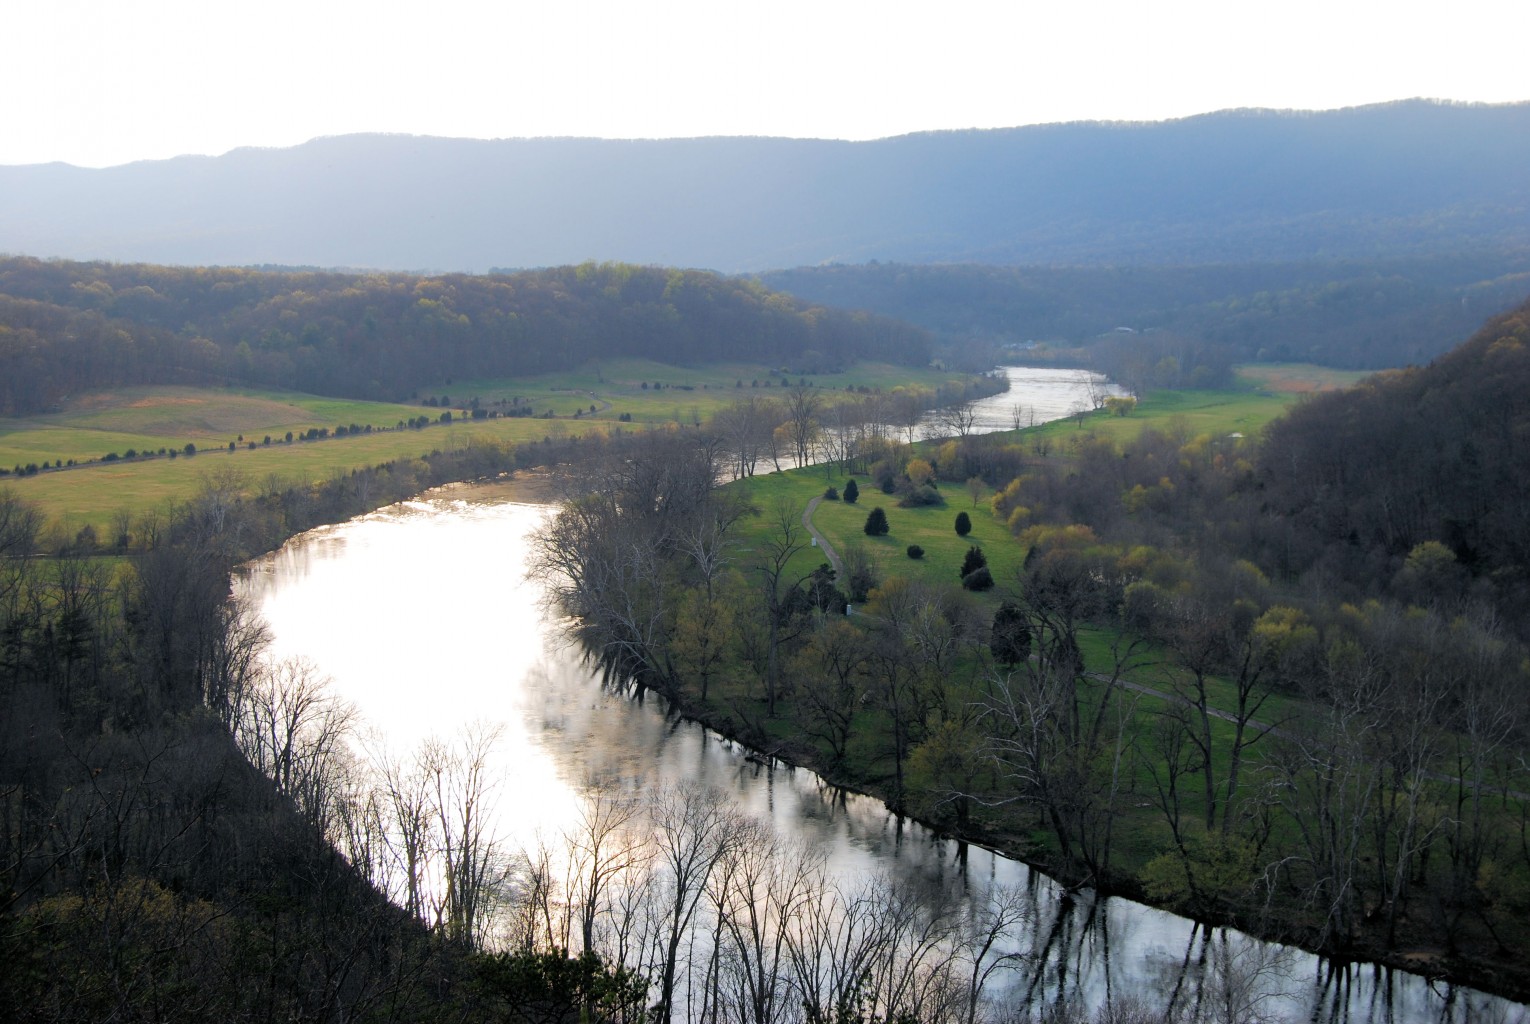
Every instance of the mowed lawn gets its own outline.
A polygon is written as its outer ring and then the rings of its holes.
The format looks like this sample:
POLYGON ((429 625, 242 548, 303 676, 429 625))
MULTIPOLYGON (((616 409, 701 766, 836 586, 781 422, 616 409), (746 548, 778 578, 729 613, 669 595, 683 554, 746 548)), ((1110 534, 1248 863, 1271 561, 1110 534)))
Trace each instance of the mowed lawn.
MULTIPOLYGON (((822 499, 813 514, 812 522, 841 558, 850 545, 859 545, 867 551, 880 579, 903 577, 941 585, 960 586, 960 567, 970 545, 981 546, 998 586, 989 594, 979 596, 980 603, 997 605, 1003 589, 1014 581, 1025 552, 991 512, 989 502, 993 492, 985 487, 976 504, 961 485, 941 484, 946 506, 899 508, 897 496, 884 494, 863 475, 856 478, 860 493, 857 503, 822 499), (863 530, 868 516, 874 507, 882 507, 890 523, 887 536, 868 537, 863 530), (955 533, 955 517, 966 510, 973 525, 966 539, 955 533), (908 546, 919 545, 925 553, 918 560, 907 557, 908 546)), ((786 501, 803 547, 790 564, 790 579, 803 578, 825 560, 800 523, 809 502, 831 486, 842 494, 848 476, 817 467, 755 477, 728 485, 745 493, 757 511, 739 523, 734 534, 739 546, 736 562, 744 566, 755 564, 771 539, 780 537, 777 504, 786 501)))

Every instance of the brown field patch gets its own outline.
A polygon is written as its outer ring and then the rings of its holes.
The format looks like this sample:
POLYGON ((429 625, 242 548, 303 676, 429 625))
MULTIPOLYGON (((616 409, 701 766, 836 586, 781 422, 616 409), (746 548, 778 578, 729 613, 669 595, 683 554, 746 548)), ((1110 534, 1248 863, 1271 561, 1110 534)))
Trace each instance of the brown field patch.
POLYGON ((1361 379, 1369 375, 1369 371, 1344 370, 1308 364, 1251 364, 1237 367, 1237 374, 1265 390, 1277 393, 1303 395, 1341 390, 1352 386, 1361 379))

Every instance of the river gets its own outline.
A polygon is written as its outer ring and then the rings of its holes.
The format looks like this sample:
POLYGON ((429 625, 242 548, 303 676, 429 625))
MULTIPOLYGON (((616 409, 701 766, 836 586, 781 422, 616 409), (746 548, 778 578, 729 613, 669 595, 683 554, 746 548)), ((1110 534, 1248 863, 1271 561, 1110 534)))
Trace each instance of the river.
MULTIPOLYGON (((1005 366, 999 368, 1011 383, 1008 391, 977 400, 973 405, 973 433, 988 433, 1032 426, 1068 417, 1078 408, 1093 409, 1095 397, 1129 395, 1127 391, 1097 374, 1082 369, 1005 366)), ((925 421, 922 437, 938 436, 938 416, 932 413, 925 421)))
POLYGON ((542 506, 476 500, 470 491, 449 489, 338 525, 311 531, 245 568, 236 585, 270 625, 273 658, 307 657, 358 710, 367 727, 366 748, 410 749, 429 737, 451 737, 472 721, 500 727, 491 769, 497 782, 494 828, 507 843, 529 849, 553 843, 577 822, 582 802, 596 789, 647 792, 683 782, 717 788, 737 808, 823 854, 833 877, 856 880, 884 872, 896 879, 933 881, 975 905, 1001 889, 1025 894, 1026 920, 1006 933, 999 948, 1022 956, 987 989, 996 1007, 1033 1009, 1065 1001, 1093 1008, 1127 1000, 1188 1005, 1242 984, 1249 1011, 1284 1020, 1323 1022, 1526 1021, 1525 1008, 1466 989, 1431 985, 1422 977, 1379 967, 1336 969, 1315 957, 1196 926, 1186 919, 1126 900, 1067 893, 1023 863, 941 838, 892 814, 878 800, 837 792, 808 771, 764 764, 736 745, 694 724, 668 719, 660 707, 602 687, 597 674, 562 639, 558 622, 547 620, 538 586, 524 579, 528 536, 549 512, 542 506))

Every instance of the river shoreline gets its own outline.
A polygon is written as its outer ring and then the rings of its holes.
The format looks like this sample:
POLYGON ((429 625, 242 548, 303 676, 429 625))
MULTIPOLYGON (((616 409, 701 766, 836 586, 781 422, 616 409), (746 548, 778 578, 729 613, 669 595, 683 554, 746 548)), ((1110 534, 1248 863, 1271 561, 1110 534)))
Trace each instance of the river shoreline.
POLYGON ((1084 876, 1012 835, 994 832, 980 827, 961 831, 892 808, 888 795, 875 787, 865 788, 836 777, 831 767, 816 763, 808 749, 765 750, 750 741, 724 711, 690 701, 666 703, 667 713, 696 724, 754 753, 756 757, 786 768, 809 770, 837 790, 878 800, 895 815, 921 826, 940 838, 981 848, 1024 864, 1071 890, 1087 888, 1102 896, 1123 898, 1194 921, 1203 926, 1232 928, 1266 942, 1290 946, 1323 959, 1328 964, 1343 970, 1364 969, 1373 965, 1403 971, 1437 982, 1468 987, 1519 1003, 1530 1003, 1530 966, 1488 961, 1481 953, 1452 956, 1425 948, 1393 950, 1359 947, 1347 952, 1324 950, 1311 943, 1302 942, 1299 934, 1258 929, 1230 914, 1220 918, 1190 913, 1183 909, 1151 902, 1135 878, 1116 872, 1105 878, 1084 876))

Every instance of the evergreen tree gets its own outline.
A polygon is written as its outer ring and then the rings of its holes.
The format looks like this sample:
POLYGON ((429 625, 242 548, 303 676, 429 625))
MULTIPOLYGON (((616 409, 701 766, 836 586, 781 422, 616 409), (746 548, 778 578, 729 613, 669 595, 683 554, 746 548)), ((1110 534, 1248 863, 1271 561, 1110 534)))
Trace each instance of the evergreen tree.
POLYGON ((962 578, 962 585, 965 589, 973 591, 985 591, 993 587, 994 581, 989 569, 985 564, 962 578))
POLYGON ((990 649, 996 661, 1002 665, 1011 666, 1027 660, 1030 654, 1032 638, 1023 613, 1018 606, 1006 600, 996 612, 993 620, 990 641, 990 649))
POLYGON ((859 492, 858 486, 854 478, 850 478, 844 486, 843 497, 844 502, 853 504, 857 501, 859 492))
POLYGON ((980 547, 970 546, 964 558, 959 575, 964 579, 976 570, 987 566, 987 560, 980 547))
POLYGON ((884 536, 889 533, 890 526, 884 510, 880 506, 874 508, 868 516, 863 531, 870 536, 884 536))
POLYGON ((972 525, 969 515, 966 511, 960 511, 955 518, 955 530, 959 537, 966 537, 971 531, 972 525))

